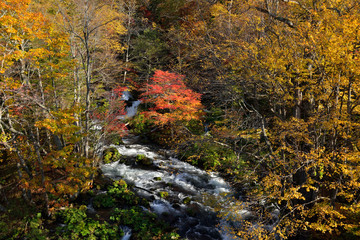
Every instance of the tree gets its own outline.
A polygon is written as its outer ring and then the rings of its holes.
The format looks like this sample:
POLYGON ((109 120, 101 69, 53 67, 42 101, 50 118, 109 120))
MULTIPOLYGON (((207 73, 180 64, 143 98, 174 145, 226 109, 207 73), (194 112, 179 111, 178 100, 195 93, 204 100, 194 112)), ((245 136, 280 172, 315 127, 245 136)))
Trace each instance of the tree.
POLYGON ((157 70, 151 79, 152 83, 146 85, 143 89, 145 92, 141 95, 143 103, 148 104, 149 108, 143 113, 147 119, 154 122, 154 124, 162 128, 171 128, 172 135, 174 132, 174 127, 181 126, 185 127, 190 120, 200 120, 202 113, 201 111, 202 107, 200 100, 200 94, 194 92, 186 87, 183 81, 184 77, 183 75, 179 75, 175 73, 171 73, 166 71, 157 70))
POLYGON ((84 109, 84 117, 78 116, 78 125, 82 127, 82 130, 85 134, 83 139, 81 148, 85 156, 89 157, 91 144, 88 134, 91 128, 90 116, 92 100, 96 87, 108 80, 107 75, 115 76, 111 73, 116 69, 121 69, 115 60, 117 54, 124 50, 116 39, 126 31, 121 22, 122 17, 122 13, 118 11, 118 2, 108 1, 110 2, 102 1, 76 0, 72 1, 67 1, 59 3, 64 20, 64 25, 70 36, 70 45, 72 49, 72 54, 74 59, 78 65, 74 68, 75 104, 82 104, 81 100, 81 96, 85 96, 84 109), (82 76, 84 81, 81 81, 81 76, 78 69, 82 70, 82 76), (114 69, 108 69, 111 64, 114 69))
MULTIPOLYGON (((254 7, 265 24, 259 28, 259 35, 256 41, 250 41, 246 53, 236 65, 235 71, 251 81, 256 80, 258 95, 263 95, 268 107, 256 108, 268 121, 268 139, 271 144, 268 157, 262 157, 252 166, 256 167, 255 181, 260 181, 258 197, 266 197, 268 202, 273 204, 280 212, 278 223, 268 232, 263 231, 264 237, 271 238, 277 236, 286 237, 308 235, 310 231, 313 236, 330 236, 334 237, 346 231, 354 237, 358 235, 356 219, 359 215, 358 194, 359 168, 357 140, 359 134, 358 113, 358 85, 355 79, 359 77, 358 54, 357 50, 358 42, 357 34, 359 30, 358 15, 359 5, 349 1, 291 1, 287 2, 273 1, 257 1, 254 7), (240 64, 245 60, 246 64, 240 64)), ((269 224, 269 217, 273 208, 268 208, 264 215, 263 224, 269 224)))
POLYGON ((66 203, 68 198, 82 190, 90 187, 96 161, 84 156, 79 149, 79 143, 88 136, 82 133, 80 126, 74 125, 78 116, 82 116, 83 111, 77 102, 77 94, 73 95, 68 89, 72 89, 71 82, 71 67, 74 63, 69 56, 70 50, 68 39, 69 35, 50 19, 60 20, 56 12, 35 7, 31 1, 9 1, 1 2, 1 15, 0 32, 3 37, 0 41, 1 45, 0 96, 0 111, 1 145, 5 151, 7 157, 3 163, 11 166, 15 161, 17 168, 18 177, 24 198, 30 202, 36 202, 47 215, 52 207, 58 207, 66 203), (50 195, 56 197, 51 200, 50 195))
MULTIPOLYGON (((48 128, 42 128, 42 122, 59 120, 57 128, 70 127, 73 119, 69 119, 71 123, 62 121, 62 108, 67 94, 63 91, 67 85, 67 73, 66 68, 70 66, 70 62, 67 56, 66 34, 58 29, 41 13, 32 9, 31 1, 6 1, 1 3, 1 19, 0 30, 3 37, 1 41, 1 71, 0 76, 1 82, 0 87, 1 97, 0 120, 1 134, 4 141, 0 142, 9 157, 5 160, 5 164, 11 165, 16 160, 18 177, 23 191, 23 196, 30 202, 40 200, 44 212, 48 215, 50 202, 48 195, 52 193, 53 181, 58 175, 49 172, 48 157, 58 151, 67 150, 69 155, 74 153, 69 148, 70 144, 64 132, 52 131, 48 128), (62 84, 64 88, 58 88, 57 84, 62 84)), ((61 160, 65 169, 71 166, 74 173, 81 168, 69 159, 69 162, 61 160)), ((64 194, 73 194, 81 188, 80 184, 64 194)), ((71 177, 76 181, 82 181, 72 175, 71 177)), ((65 175, 73 173, 65 171, 65 175)))
POLYGON ((220 105, 226 115, 224 119, 232 122, 221 127, 221 134, 230 133, 232 142, 238 151, 249 156, 249 172, 244 181, 256 185, 253 197, 259 200, 266 199, 269 204, 262 208, 260 204, 253 208, 254 212, 259 212, 258 225, 271 225, 273 208, 280 211, 279 220, 270 231, 260 227, 257 232, 247 229, 239 233, 245 237, 250 233, 259 238, 289 237, 295 235, 332 236, 348 231, 354 236, 358 234, 356 226, 359 214, 358 197, 359 168, 357 138, 359 133, 358 122, 358 89, 357 79, 359 75, 358 49, 359 41, 357 36, 359 29, 358 17, 359 5, 352 1, 255 1, 218 1, 212 4, 196 1, 204 7, 195 14, 182 16, 181 21, 181 28, 169 27, 169 41, 176 42, 171 52, 180 60, 173 66, 195 79, 204 80, 192 82, 196 88, 200 86, 212 95, 206 105, 220 105), (249 130, 250 127, 260 128, 261 136, 250 149, 241 144, 245 141, 238 141, 243 134, 239 130, 249 130))
POLYGON ((91 115, 93 120, 100 126, 103 127, 101 133, 105 136, 98 138, 102 140, 108 133, 115 134, 120 137, 124 136, 127 130, 125 122, 126 121, 125 102, 122 98, 122 96, 128 89, 125 87, 118 86, 111 91, 109 91, 102 105, 93 110, 91 115))

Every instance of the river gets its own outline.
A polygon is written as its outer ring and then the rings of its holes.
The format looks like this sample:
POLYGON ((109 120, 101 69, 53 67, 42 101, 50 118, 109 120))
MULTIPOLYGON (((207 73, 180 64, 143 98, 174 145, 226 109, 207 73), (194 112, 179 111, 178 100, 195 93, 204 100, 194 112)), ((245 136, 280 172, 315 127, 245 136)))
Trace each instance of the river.
MULTIPOLYGON (((124 138, 124 145, 112 145, 109 147, 114 147, 124 156, 134 159, 132 162, 120 163, 119 161, 102 165, 101 169, 104 175, 114 180, 123 179, 133 186, 133 190, 139 195, 146 198, 150 201, 150 210, 166 221, 178 229, 178 233, 183 237, 192 240, 236 239, 236 236, 226 231, 227 221, 218 217, 213 208, 205 204, 205 199, 213 198, 223 200, 232 194, 232 190, 228 183, 216 173, 204 171, 189 164, 172 157, 167 156, 166 151, 162 150, 160 154, 158 149, 153 149, 149 146, 136 143, 136 137, 124 138), (137 163, 135 160, 138 155, 146 156, 148 162, 146 165, 137 163), (165 197, 161 196, 165 193, 169 195, 165 197)), ((241 214, 250 214, 246 210, 242 210, 241 214)))
MULTIPOLYGON (((120 154, 132 160, 123 162, 118 161, 108 164, 104 164, 100 167, 104 175, 114 180, 124 179, 128 183, 133 186, 133 190, 139 195, 150 201, 150 209, 143 209, 146 211, 151 211, 157 214, 158 216, 178 229, 178 232, 183 238, 191 240, 217 240, 240 239, 228 229, 238 226, 241 223, 233 219, 245 219, 253 216, 250 211, 238 205, 240 201, 234 198, 234 194, 233 190, 227 182, 216 173, 212 172, 207 172, 171 156, 168 151, 159 149, 139 143, 137 136, 129 135, 123 139, 123 145, 113 145, 109 146, 117 149, 120 154), (223 212, 227 212, 227 217, 219 217, 219 212, 214 210, 214 203, 219 206, 223 206, 223 212), (139 164, 135 158, 139 156, 145 156, 147 160, 147 164, 139 164), (235 199, 237 204, 233 204, 235 199)), ((141 102, 137 100, 132 102, 126 109, 126 115, 119 118, 122 119, 132 117, 136 114, 137 108, 141 102)), ((124 92, 122 99, 129 101, 132 97, 129 92, 124 92)), ((129 239, 131 234, 128 228, 126 237, 121 240, 129 239)))

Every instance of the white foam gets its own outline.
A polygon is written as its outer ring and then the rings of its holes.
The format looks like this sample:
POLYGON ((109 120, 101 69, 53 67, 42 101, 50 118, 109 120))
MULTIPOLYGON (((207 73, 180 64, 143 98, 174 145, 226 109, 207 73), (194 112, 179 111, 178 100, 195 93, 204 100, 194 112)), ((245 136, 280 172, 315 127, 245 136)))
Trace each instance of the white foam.
MULTIPOLYGON (((118 150, 120 154, 131 157, 135 157, 140 154, 152 159, 154 164, 158 168, 154 170, 142 169, 141 166, 130 166, 116 162, 102 165, 101 168, 104 174, 113 179, 123 179, 134 184, 139 189, 146 189, 147 194, 151 195, 155 200, 150 203, 151 211, 160 215, 164 213, 179 214, 187 208, 182 202, 186 197, 190 197, 192 203, 200 205, 202 209, 213 210, 203 205, 203 194, 218 198, 219 203, 223 202, 226 211, 233 207, 233 212, 240 220, 250 216, 250 212, 242 208, 236 208, 236 206, 231 206, 229 199, 220 195, 223 193, 230 193, 231 189, 228 183, 217 174, 212 172, 207 172, 197 168, 187 163, 171 157, 167 159, 153 151, 149 147, 136 144, 131 144, 126 146, 119 146, 111 145, 118 150), (160 191, 165 191, 170 194, 167 200, 177 203, 179 208, 174 209, 168 201, 159 197, 160 191), (161 178, 156 181, 155 178, 161 178)), ((226 230, 229 226, 227 221, 231 221, 231 217, 224 217, 221 221, 217 229, 221 232, 223 239, 236 239, 232 233, 226 230)))
POLYGON ((126 146, 122 145, 111 145, 111 147, 113 147, 117 148, 118 152, 122 155, 131 157, 135 157, 140 154, 152 159, 159 158, 160 156, 154 152, 149 150, 149 148, 144 146, 135 144, 135 145, 126 146))
POLYGON ((136 115, 138 107, 141 103, 141 101, 139 100, 137 100, 133 102, 131 106, 126 108, 126 115, 128 118, 133 117, 136 115))
POLYGON ((87 211, 91 214, 95 214, 96 212, 96 211, 93 206, 92 203, 89 203, 87 206, 87 211))
POLYGON ((129 240, 132 234, 132 232, 131 228, 130 228, 126 226, 120 226, 120 229, 124 232, 124 236, 122 236, 121 240, 129 240))
POLYGON ((122 95, 120 99, 121 100, 128 101, 132 96, 130 92, 128 91, 123 91, 122 95))
POLYGON ((168 213, 177 214, 178 212, 178 211, 174 209, 168 201, 162 200, 156 200, 152 202, 151 201, 150 206, 152 211, 159 215, 163 214, 164 213, 168 213))
POLYGON ((101 166, 101 170, 103 171, 104 175, 113 179, 118 179, 123 178, 126 180, 135 184, 135 186, 142 187, 142 188, 151 187, 152 183, 152 179, 156 177, 161 177, 164 175, 160 172, 151 171, 140 169, 136 169, 131 167, 124 164, 120 164, 117 162, 113 162, 115 163, 106 164, 101 166))
POLYGON ((153 171, 130 167, 124 164, 113 163, 102 165, 101 168, 105 175, 111 178, 120 179, 118 178, 123 178, 136 184, 136 186, 143 187, 151 187, 154 177, 160 177, 164 182, 176 184, 185 190, 197 193, 206 192, 214 194, 227 193, 231 191, 229 185, 220 177, 216 174, 207 172, 199 169, 187 163, 171 157, 167 160, 160 159, 163 157, 144 146, 135 144, 128 146, 122 146, 111 145, 112 147, 116 147, 120 154, 127 156, 134 157, 140 154, 154 160, 154 164, 160 169, 156 171, 153 171))
POLYGON ((228 193, 230 192, 230 188, 228 183, 224 181, 225 180, 217 176, 213 176, 210 180, 209 183, 215 187, 213 191, 213 192, 217 194, 224 193, 228 193))

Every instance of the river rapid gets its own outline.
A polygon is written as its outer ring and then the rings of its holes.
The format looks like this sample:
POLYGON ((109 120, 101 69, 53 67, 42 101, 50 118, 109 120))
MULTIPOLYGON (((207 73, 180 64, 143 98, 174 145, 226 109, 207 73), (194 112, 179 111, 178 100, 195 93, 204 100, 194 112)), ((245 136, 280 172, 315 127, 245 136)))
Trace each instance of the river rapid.
MULTIPOLYGON (((158 149, 152 146, 140 144, 137 136, 129 135, 123 139, 123 145, 112 145, 107 147, 116 148, 121 155, 126 157, 126 161, 118 161, 108 164, 101 165, 101 169, 104 175, 114 180, 122 179, 132 186, 132 190, 138 195, 147 199, 150 203, 150 209, 143 207, 144 211, 150 211, 155 213, 162 219, 177 229, 180 236, 186 239, 193 240, 218 240, 239 239, 237 235, 232 233, 229 229, 239 226, 240 222, 235 219, 246 219, 253 216, 250 211, 234 203, 234 199, 239 204, 239 199, 234 197, 234 191, 227 182, 216 173, 212 172, 207 172, 171 156, 169 152, 165 150, 158 149), (220 207, 222 213, 226 212, 225 217, 219 217, 219 211, 214 211, 214 205, 220 207), (146 165, 136 160, 139 156, 146 157, 146 165)), ((119 117, 123 119, 132 117, 137 113, 137 109, 141 101, 132 99, 130 92, 124 92, 121 99, 131 102, 126 109, 126 115, 119 117)), ((131 230, 125 226, 126 233, 122 240, 131 239, 131 230)))
MULTIPOLYGON (((123 163, 119 161, 102 165, 101 169, 104 175, 114 180, 123 179, 128 183, 133 186, 133 190, 139 195, 150 201, 150 209, 143 209, 156 213, 158 216, 178 229, 178 233, 183 237, 190 240, 215 239, 237 239, 235 235, 226 230, 228 223, 225 219, 219 218, 213 208, 207 205, 205 200, 214 199, 222 201, 233 195, 230 185, 216 173, 204 171, 187 163, 170 156, 166 151, 153 149, 149 146, 136 143, 136 137, 130 137, 123 139, 125 145, 112 145, 109 147, 115 147, 121 155, 134 160, 123 163), (146 165, 139 163, 135 158, 140 155, 146 157, 147 161, 146 165)), ((245 215, 250 213, 243 209, 239 214, 245 215)))

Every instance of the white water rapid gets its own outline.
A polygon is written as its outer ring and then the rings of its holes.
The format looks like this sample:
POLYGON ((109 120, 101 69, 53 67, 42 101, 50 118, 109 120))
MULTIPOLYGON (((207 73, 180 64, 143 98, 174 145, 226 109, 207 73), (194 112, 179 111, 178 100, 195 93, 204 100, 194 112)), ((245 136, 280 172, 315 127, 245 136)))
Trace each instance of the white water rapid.
MULTIPOLYGON (((223 240, 238 239, 236 235, 230 233, 227 229, 230 223, 226 218, 220 219, 212 208, 205 204, 205 199, 216 199, 226 202, 226 194, 231 195, 232 190, 227 182, 222 179, 218 174, 204 171, 184 162, 172 157, 165 157, 169 154, 164 150, 162 154, 148 146, 136 144, 137 138, 133 136, 122 139, 125 145, 112 145, 109 147, 115 147, 121 155, 129 157, 131 161, 125 161, 126 163, 115 162, 102 165, 101 169, 104 175, 109 177, 114 180, 122 179, 131 184, 138 195, 144 197, 150 201, 150 209, 146 209, 155 213, 161 218, 173 226, 178 227, 178 232, 183 238, 191 240, 223 240), (147 164, 140 164, 135 160, 138 155, 146 156, 147 160, 147 164), (163 196, 164 193, 169 195, 163 196)), ((135 116, 138 107, 141 102, 138 100, 132 102, 132 105, 126 108, 126 116, 120 116, 123 119, 135 116)), ((131 230, 125 226, 120 226, 127 233, 121 240, 128 240, 131 236, 131 230)), ((123 92, 122 100, 130 100, 132 96, 129 92, 123 92)), ((238 213, 241 219, 250 214, 247 210, 238 213)))
POLYGON ((123 179, 132 185, 137 194, 144 197, 150 201, 151 211, 156 213, 163 219, 177 228, 180 235, 185 238, 190 240, 213 239, 235 239, 233 235, 231 236, 226 231, 222 231, 226 223, 217 217, 215 212, 209 207, 204 204, 204 195, 208 198, 212 196, 216 197, 231 192, 230 185, 215 173, 210 173, 199 169, 187 163, 172 157, 166 157, 147 146, 133 143, 135 139, 129 138, 124 138, 125 145, 117 146, 113 145, 110 147, 116 147, 120 154, 134 158, 133 163, 120 163, 119 161, 102 165, 101 168, 104 174, 114 180, 123 179), (142 155, 151 160, 150 163, 145 165, 136 163, 135 159, 137 155, 142 155), (165 192, 169 194, 167 197, 161 198, 160 195, 165 192))

